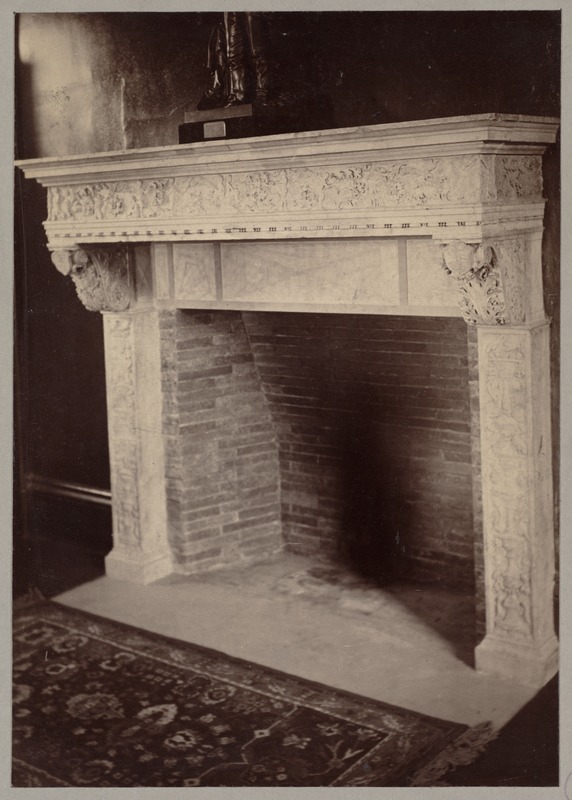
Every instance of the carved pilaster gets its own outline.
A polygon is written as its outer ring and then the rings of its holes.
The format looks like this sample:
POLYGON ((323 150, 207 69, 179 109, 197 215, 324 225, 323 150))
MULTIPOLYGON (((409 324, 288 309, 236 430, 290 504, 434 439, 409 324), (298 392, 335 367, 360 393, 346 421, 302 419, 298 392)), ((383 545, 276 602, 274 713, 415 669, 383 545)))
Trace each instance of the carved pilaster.
POLYGON ((558 648, 553 621, 554 546, 549 378, 549 327, 546 322, 536 326, 478 327, 482 468, 483 512, 487 635, 476 651, 477 668, 519 681, 541 686, 556 672, 558 660, 558 648))
POLYGON ((442 245, 443 266, 457 282, 461 309, 466 322, 477 325, 481 447, 486 619, 486 637, 476 650, 476 668, 540 687, 557 671, 558 650, 553 621, 554 547, 549 349, 549 324, 545 318, 542 297, 541 254, 541 231, 532 229, 479 244, 455 241, 442 245))
POLYGON ((113 520, 113 549, 106 559, 106 573, 112 577, 146 584, 172 572, 167 526, 164 456, 163 452, 159 312, 151 309, 143 312, 137 311, 104 315, 106 377, 113 520))
POLYGON ((124 311, 129 307, 131 300, 131 290, 129 277, 128 246, 119 244, 111 247, 91 247, 56 250, 52 252, 52 260, 57 269, 64 275, 70 275, 73 281, 79 298, 85 307, 91 311, 124 311))

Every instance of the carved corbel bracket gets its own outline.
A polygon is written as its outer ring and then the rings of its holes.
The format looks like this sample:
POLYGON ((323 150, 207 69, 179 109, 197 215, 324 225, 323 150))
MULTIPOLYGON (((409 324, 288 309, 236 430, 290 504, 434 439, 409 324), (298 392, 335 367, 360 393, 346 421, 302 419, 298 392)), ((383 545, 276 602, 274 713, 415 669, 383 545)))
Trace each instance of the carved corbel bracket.
POLYGON ((454 241, 442 245, 443 266, 446 272, 455 278, 458 286, 460 307, 465 321, 470 324, 503 325, 507 324, 504 290, 495 250, 487 244, 470 244, 460 241, 454 241))
POLYGON ((85 307, 91 311, 124 311, 130 306, 132 296, 129 278, 128 250, 124 244, 110 247, 96 247, 54 250, 51 255, 52 262, 63 275, 70 275, 73 281, 79 298, 85 307))

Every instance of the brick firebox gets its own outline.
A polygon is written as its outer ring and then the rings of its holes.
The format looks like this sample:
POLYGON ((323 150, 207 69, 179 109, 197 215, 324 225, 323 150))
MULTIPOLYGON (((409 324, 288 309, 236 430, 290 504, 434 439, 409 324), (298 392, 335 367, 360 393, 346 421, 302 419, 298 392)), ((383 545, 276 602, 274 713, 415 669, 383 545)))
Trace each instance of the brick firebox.
POLYGON ((162 354, 169 367, 163 374, 163 418, 168 478, 166 482, 171 551, 177 568, 185 572, 267 554, 285 546, 295 551, 352 556, 376 578, 395 574, 467 588, 474 586, 471 426, 466 325, 459 319, 252 312, 212 312, 166 311, 162 323, 162 354))

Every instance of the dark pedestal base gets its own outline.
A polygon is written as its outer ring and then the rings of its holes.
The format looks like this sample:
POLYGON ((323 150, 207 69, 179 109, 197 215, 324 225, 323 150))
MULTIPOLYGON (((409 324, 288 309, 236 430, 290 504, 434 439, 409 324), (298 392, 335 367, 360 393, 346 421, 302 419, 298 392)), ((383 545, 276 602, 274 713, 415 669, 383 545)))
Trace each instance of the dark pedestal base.
POLYGON ((183 124, 179 125, 179 144, 184 144, 219 139, 231 139, 287 133, 300 131, 325 129, 333 127, 333 116, 330 105, 322 98, 313 98, 304 102, 299 101, 296 105, 282 101, 263 104, 247 104, 226 108, 186 112, 183 124))
POLYGON ((256 135, 252 103, 228 108, 219 108, 207 110, 186 112, 184 117, 185 121, 179 128, 179 144, 206 141, 214 139, 241 138, 256 135))

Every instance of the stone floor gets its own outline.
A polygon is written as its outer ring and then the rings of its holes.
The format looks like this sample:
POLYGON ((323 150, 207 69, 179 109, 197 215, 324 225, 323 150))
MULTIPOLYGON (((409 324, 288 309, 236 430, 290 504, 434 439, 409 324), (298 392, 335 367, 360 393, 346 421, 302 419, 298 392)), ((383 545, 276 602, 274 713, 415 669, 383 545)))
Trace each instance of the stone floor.
POLYGON ((449 720, 473 725, 486 720, 501 728, 536 694, 533 689, 476 672, 472 666, 474 615, 472 597, 425 586, 402 584, 379 588, 333 564, 314 558, 285 553, 261 563, 192 576, 174 575, 145 587, 101 577, 60 594, 53 599, 68 605, 178 639, 189 641, 334 687, 449 720))

